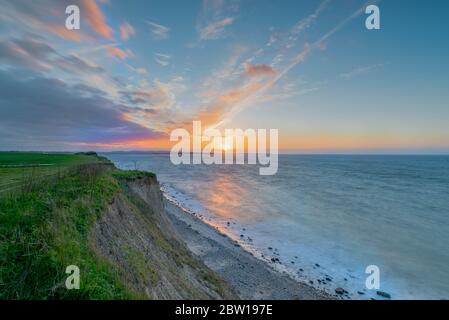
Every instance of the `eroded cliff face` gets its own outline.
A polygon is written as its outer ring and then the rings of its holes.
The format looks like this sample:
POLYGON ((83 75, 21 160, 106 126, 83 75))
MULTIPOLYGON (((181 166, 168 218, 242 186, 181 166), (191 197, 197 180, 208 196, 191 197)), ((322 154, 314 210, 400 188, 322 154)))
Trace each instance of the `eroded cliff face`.
POLYGON ((164 202, 156 177, 147 177, 128 180, 121 180, 122 192, 117 194, 105 213, 97 222, 92 233, 92 245, 98 254, 119 267, 119 276, 124 284, 139 297, 154 299, 223 299, 236 298, 236 296, 220 277, 209 269, 188 251, 184 244, 178 239, 174 229, 164 210, 164 202))
POLYGON ((154 219, 154 221, 164 235, 169 238, 177 237, 175 230, 165 212, 164 203, 164 199, 158 182, 156 177, 148 177, 144 179, 135 179, 131 181, 127 181, 126 187, 134 196, 143 201, 147 208, 151 210, 145 213, 150 214, 154 219))

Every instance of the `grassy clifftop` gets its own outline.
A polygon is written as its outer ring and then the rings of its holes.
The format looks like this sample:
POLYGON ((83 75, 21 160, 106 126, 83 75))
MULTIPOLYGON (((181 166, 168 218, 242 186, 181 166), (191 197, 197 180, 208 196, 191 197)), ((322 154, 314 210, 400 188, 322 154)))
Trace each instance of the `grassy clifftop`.
POLYGON ((0 196, 5 194, 14 193, 18 191, 28 191, 43 181, 47 182, 50 180, 60 180, 61 177, 69 173, 74 168, 82 164, 103 163, 110 163, 107 159, 98 156, 94 153, 81 153, 77 154, 59 153, 16 152, 0 152, 0 196))
MULTIPOLYGON (((54 166, 52 175, 48 179, 46 171, 41 177, 35 170, 33 177, 40 182, 22 179, 21 167, 9 167, 0 174, 0 185, 5 183, 4 179, 6 170, 8 179, 13 179, 19 186, 14 191, 0 196, 0 299, 121 299, 144 298, 177 298, 174 292, 181 292, 180 298, 211 298, 232 297, 232 293, 221 280, 188 252, 185 247, 164 232, 165 222, 161 222, 161 212, 154 213, 155 207, 130 190, 130 182, 156 178, 153 174, 140 172, 123 172, 108 164, 106 160, 93 155, 70 155, 54 166), (69 290, 65 287, 66 269, 71 264, 80 268, 80 289, 69 290), (59 170, 64 167, 64 174, 59 170)), ((35 166, 36 160, 28 160, 35 166)), ((3 158, 0 152, 0 167, 3 158)), ((8 165, 16 163, 8 161, 8 165)))

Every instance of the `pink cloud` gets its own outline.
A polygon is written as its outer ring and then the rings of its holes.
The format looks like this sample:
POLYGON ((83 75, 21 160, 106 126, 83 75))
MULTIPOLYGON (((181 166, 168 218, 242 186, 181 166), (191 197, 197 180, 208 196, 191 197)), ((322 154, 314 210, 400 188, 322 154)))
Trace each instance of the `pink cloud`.
POLYGON ((127 40, 132 36, 135 34, 135 30, 127 21, 120 26, 120 33, 121 37, 123 40, 127 40))
POLYGON ((107 39, 112 40, 113 38, 113 30, 106 22, 105 16, 97 4, 94 0, 82 0, 82 9, 83 14, 92 30, 99 35, 107 39))
POLYGON ((269 65, 263 64, 254 64, 256 65, 251 64, 247 64, 245 68, 245 75, 249 77, 270 76, 268 77, 274 76, 276 75, 276 71, 269 65))
POLYGON ((119 48, 110 46, 106 46, 106 49, 109 55, 112 56, 116 57, 122 60, 126 59, 128 56, 128 54, 124 51, 119 48))

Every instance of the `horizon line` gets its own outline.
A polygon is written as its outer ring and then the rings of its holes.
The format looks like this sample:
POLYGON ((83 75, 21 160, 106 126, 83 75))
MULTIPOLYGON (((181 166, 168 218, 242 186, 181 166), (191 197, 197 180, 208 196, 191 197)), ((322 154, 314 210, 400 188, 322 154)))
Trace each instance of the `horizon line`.
MULTIPOLYGON (((320 152, 298 151, 279 151, 278 155, 330 155, 337 156, 335 155, 370 156, 449 156, 449 151, 439 151, 431 152, 427 151, 407 152, 396 151, 382 152, 371 151, 357 152, 343 152, 333 151, 325 152, 327 151, 320 152)), ((133 150, 97 150, 93 149, 91 150, 63 150, 59 151, 53 150, 0 150, 0 152, 35 153, 64 153, 69 154, 81 152, 96 152, 97 154, 120 153, 166 153, 170 153, 170 150, 166 149, 133 150)), ((187 152, 190 154, 194 154, 194 152, 187 152)), ((232 152, 235 154, 241 154, 241 153, 232 152)), ((244 152, 243 154, 249 154, 248 152, 244 152)))

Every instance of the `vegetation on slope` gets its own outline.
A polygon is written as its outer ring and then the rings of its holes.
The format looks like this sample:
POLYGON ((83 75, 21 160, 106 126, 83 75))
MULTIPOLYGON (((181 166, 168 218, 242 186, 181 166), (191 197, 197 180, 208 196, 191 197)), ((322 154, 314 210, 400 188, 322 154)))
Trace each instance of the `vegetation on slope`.
POLYGON ((173 298, 208 299, 225 298, 230 299, 237 297, 226 283, 215 273, 208 268, 205 264, 191 254, 189 250, 174 237, 175 230, 171 228, 169 220, 165 220, 164 214, 155 209, 154 205, 150 206, 148 202, 156 202, 149 196, 143 197, 134 191, 132 185, 137 182, 121 179, 120 184, 128 206, 133 213, 133 218, 141 222, 138 224, 145 228, 145 233, 151 240, 148 247, 140 249, 146 270, 151 270, 151 279, 153 284, 146 287, 152 296, 157 297, 163 295, 173 298), (172 286, 172 290, 165 289, 172 286), (168 281, 169 285, 163 285, 168 281))
POLYGON ((147 177, 155 177, 155 174, 151 172, 141 171, 135 170, 131 170, 129 171, 114 171, 112 175, 116 178, 120 179, 129 180, 139 179, 147 177))

